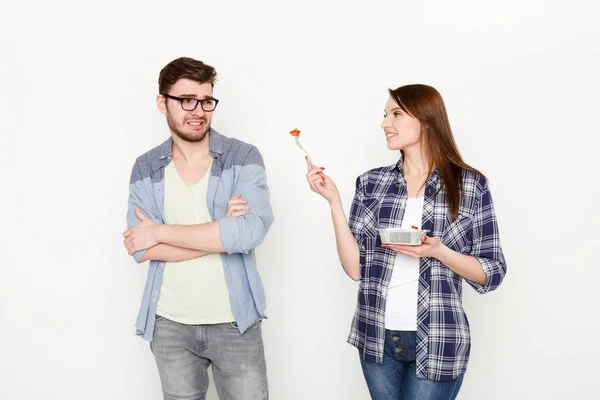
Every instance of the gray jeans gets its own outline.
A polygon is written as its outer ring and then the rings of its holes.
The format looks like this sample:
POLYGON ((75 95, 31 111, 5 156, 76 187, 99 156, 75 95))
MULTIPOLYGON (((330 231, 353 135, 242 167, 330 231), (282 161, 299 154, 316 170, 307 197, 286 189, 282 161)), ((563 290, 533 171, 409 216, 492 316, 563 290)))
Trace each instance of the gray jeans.
POLYGON ((181 324, 159 316, 156 321, 153 340, 150 345, 157 364, 165 400, 205 400, 209 382, 207 368, 212 363, 213 374, 218 395, 220 400, 268 400, 268 389, 265 361, 260 321, 241 335, 235 324, 229 323, 210 325, 189 325, 181 324))

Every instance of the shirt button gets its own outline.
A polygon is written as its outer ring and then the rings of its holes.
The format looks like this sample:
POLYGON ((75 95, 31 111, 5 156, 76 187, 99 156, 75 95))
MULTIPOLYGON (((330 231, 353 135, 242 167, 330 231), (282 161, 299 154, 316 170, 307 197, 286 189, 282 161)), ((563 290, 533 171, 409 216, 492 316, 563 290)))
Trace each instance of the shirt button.
POLYGON ((154 304, 156 301, 156 299, 153 298, 152 301, 154 304))
POLYGON ((155 296, 157 294, 159 293, 156 291, 154 291, 155 296))
POLYGON ((400 348, 395 348, 395 353, 398 354, 402 351, 401 350, 400 348))
POLYGON ((397 336, 393 336, 392 338, 393 342, 396 342, 399 338, 397 336))
POLYGON ((164 263, 161 262, 160 265, 162 268, 164 265, 164 263))

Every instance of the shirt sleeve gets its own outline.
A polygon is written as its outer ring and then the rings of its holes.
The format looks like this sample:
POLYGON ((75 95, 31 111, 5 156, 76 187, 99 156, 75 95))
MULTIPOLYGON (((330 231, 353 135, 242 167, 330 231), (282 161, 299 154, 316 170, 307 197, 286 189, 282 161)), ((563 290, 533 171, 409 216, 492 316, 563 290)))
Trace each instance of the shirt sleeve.
POLYGON ((467 281, 479 294, 484 294, 494 290, 501 284, 506 274, 507 268, 505 260, 500 243, 498 226, 494 210, 492 197, 487 182, 485 182, 473 217, 472 234, 472 245, 470 255, 476 258, 480 263, 486 276, 486 280, 483 285, 467 280, 467 281))
POLYGON ((247 202, 249 209, 245 215, 224 217, 219 220, 221 240, 227 253, 248 253, 263 241, 274 219, 270 198, 270 193, 267 183, 266 172, 262 156, 256 147, 252 147, 242 164, 240 175, 234 188, 234 193, 240 194, 247 202))
POLYGON ((364 212, 362 202, 364 197, 361 179, 360 175, 356 180, 356 187, 355 192, 351 206, 349 218, 349 226, 352 233, 358 243, 360 244, 362 240, 362 234, 364 226, 364 220, 363 216, 364 212))
MULTIPOLYGON (((153 196, 149 189, 152 185, 149 183, 150 177, 143 178, 138 159, 133 167, 130 180, 129 189, 128 208, 126 216, 127 225, 128 229, 141 223, 141 220, 136 216, 135 209, 138 208, 148 217, 158 224, 162 223, 158 217, 153 204, 153 196)), ((138 264, 145 253, 146 253, 147 249, 143 249, 134 253, 133 257, 138 264)))

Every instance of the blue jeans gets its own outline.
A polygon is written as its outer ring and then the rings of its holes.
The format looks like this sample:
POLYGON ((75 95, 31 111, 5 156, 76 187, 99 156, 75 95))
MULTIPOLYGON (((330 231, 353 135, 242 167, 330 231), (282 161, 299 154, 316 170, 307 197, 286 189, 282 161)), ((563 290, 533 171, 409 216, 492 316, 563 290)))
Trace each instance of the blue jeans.
POLYGON ((446 381, 440 382, 427 379, 420 379, 416 377, 416 331, 394 331, 386 330, 383 364, 367 362, 360 357, 363 371, 372 400, 452 400, 456 398, 462 383, 464 374, 452 381, 446 381))
POLYGON ((156 321, 153 340, 150 344, 155 357, 165 400, 205 400, 208 386, 208 377, 207 368, 212 364, 213 374, 218 395, 220 400, 268 400, 268 387, 260 321, 241 334, 234 323, 229 323, 210 325, 188 325, 175 322, 163 317, 158 316, 156 321))

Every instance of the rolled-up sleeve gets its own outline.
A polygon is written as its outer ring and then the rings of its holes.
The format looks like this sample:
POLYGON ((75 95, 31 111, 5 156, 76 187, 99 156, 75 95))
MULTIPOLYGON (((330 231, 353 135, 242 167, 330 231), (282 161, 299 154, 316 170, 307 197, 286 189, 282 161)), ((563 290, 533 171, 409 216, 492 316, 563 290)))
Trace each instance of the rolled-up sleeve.
MULTIPOLYGON (((365 253, 366 249, 364 243, 363 237, 365 221, 364 218, 364 208, 363 204, 364 194, 361 176, 356 179, 356 187, 355 192, 351 206, 348 221, 350 230, 358 244, 359 250, 359 262, 361 274, 362 275, 363 268, 365 264, 365 253)), ((345 269, 344 270, 348 276, 355 280, 355 278, 351 277, 345 269)), ((339 262, 343 265, 341 258, 339 262)))
POLYGON ((274 220, 267 181, 266 173, 262 156, 256 147, 252 147, 242 164, 238 179, 234 188, 234 194, 240 194, 246 200, 249 209, 245 215, 224 217, 219 220, 220 235, 223 246, 227 253, 248 253, 262 242, 274 220))
POLYGON ((486 276, 486 280, 483 285, 467 280, 467 281, 479 294, 484 294, 494 290, 501 284, 506 274, 507 268, 506 262, 501 247, 497 222, 494 210, 492 197, 487 182, 484 181, 479 200, 477 204, 473 219, 472 232, 472 245, 470 255, 476 258, 480 263, 486 276))
POLYGON ((355 192, 351 206, 349 218, 349 226, 352 233, 356 240, 360 245, 364 222, 363 214, 362 205, 363 207, 362 201, 364 197, 361 179, 360 175, 356 180, 356 187, 355 192))
MULTIPOLYGON (((151 194, 148 189, 150 177, 143 177, 141 171, 138 159, 134 165, 131 176, 129 187, 128 208, 126 216, 127 226, 128 229, 141 223, 141 220, 136 216, 135 209, 139 208, 144 214, 155 222, 160 224, 161 222, 157 217, 153 203, 151 194)), ((133 257, 138 264, 145 253, 146 253, 147 249, 143 249, 134 253, 133 257)))

